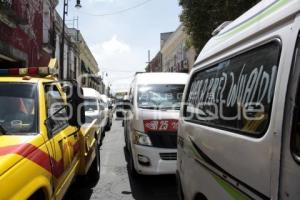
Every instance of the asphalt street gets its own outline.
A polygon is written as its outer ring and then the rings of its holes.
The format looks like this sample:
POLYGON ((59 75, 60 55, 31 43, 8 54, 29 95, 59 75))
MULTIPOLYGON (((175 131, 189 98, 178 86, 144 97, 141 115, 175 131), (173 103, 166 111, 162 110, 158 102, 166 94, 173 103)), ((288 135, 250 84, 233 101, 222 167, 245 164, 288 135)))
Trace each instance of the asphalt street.
POLYGON ((97 183, 91 184, 85 184, 84 186, 78 181, 73 184, 66 195, 65 200, 73 199, 80 200, 94 200, 98 199, 109 200, 133 200, 131 199, 140 200, 176 200, 176 180, 175 176, 143 176, 136 178, 132 178, 128 172, 127 167, 127 163, 125 157, 124 144, 124 136, 123 132, 122 121, 114 119, 111 131, 107 132, 101 148, 101 174, 100 179, 97 183))

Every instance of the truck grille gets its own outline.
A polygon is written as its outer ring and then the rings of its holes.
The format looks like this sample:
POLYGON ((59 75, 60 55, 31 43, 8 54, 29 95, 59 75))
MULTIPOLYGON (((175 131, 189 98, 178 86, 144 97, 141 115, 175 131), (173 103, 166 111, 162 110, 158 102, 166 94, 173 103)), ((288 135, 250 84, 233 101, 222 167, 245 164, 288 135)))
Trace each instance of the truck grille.
POLYGON ((149 136, 152 143, 153 147, 161 148, 176 149, 177 149, 177 132, 157 132, 151 131, 150 133, 149 131, 147 135, 149 136))
POLYGON ((160 153, 160 156, 162 160, 177 160, 177 153, 160 153))

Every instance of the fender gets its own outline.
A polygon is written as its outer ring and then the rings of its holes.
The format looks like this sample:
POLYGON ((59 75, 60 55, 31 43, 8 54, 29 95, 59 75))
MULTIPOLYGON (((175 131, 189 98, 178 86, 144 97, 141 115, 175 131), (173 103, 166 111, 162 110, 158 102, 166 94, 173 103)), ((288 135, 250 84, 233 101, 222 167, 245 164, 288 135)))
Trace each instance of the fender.
POLYGON ((96 136, 95 134, 97 133, 97 129, 95 126, 96 120, 94 120, 88 127, 82 128, 80 129, 81 145, 81 149, 80 166, 79 175, 86 175, 93 161, 96 156, 95 152, 97 144, 96 136))
POLYGON ((42 188, 46 198, 46 199, 51 200, 49 199, 53 199, 52 196, 52 189, 51 185, 49 181, 50 180, 43 176, 40 176, 36 177, 30 182, 20 189, 12 198, 12 200, 27 199, 37 191, 42 188))

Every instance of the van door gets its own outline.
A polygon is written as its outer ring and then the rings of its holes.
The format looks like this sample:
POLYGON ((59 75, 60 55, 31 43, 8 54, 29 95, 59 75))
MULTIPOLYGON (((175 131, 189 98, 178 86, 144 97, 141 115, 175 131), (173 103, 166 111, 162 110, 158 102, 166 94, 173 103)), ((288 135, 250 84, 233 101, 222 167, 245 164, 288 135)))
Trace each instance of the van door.
POLYGON ((280 188, 279 199, 299 199, 300 197, 299 182, 300 184, 300 36, 299 34, 295 49, 291 74, 289 82, 288 94, 287 98, 286 105, 283 130, 283 139, 282 156, 281 165, 280 188))
POLYGON ((61 93, 58 88, 55 84, 48 84, 44 86, 46 98, 47 122, 46 122, 52 150, 54 153, 52 161, 52 167, 54 179, 54 183, 55 193, 59 200, 61 198, 67 189, 71 182, 72 177, 75 174, 71 174, 72 171, 77 165, 76 161, 78 161, 79 152, 79 148, 80 148, 78 131, 76 127, 73 127, 68 124, 66 104, 62 97, 61 93))
POLYGON ((104 102, 100 99, 97 101, 99 102, 100 118, 100 124, 102 133, 104 132, 105 128, 105 109, 104 102))
POLYGON ((277 82, 277 72, 280 73, 279 60, 281 53, 281 42, 275 39, 215 64, 198 69, 192 76, 187 91, 183 113, 185 122, 180 127, 180 136, 184 135, 184 145, 190 147, 185 149, 190 158, 186 158, 179 167, 185 169, 185 177, 193 177, 188 186, 205 193, 207 199, 229 199, 236 195, 241 195, 255 199, 269 199, 271 195, 271 187, 273 163, 272 161, 274 141, 281 140, 273 133, 277 130, 272 117, 272 113, 276 112, 275 107, 274 95, 277 82))

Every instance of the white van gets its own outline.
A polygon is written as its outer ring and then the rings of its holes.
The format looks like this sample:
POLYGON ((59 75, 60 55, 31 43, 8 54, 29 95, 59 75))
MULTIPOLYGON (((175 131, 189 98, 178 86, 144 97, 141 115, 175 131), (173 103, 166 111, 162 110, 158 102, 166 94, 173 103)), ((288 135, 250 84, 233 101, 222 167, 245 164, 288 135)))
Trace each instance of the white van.
POLYGON ((103 130, 101 124, 104 119, 104 111, 102 106, 101 105, 100 97, 101 97, 99 92, 94 89, 90 88, 83 88, 84 100, 84 104, 86 120, 86 125, 91 123, 95 120, 97 120, 97 122, 95 124, 98 128, 97 136, 99 144, 101 145, 101 142, 103 135, 102 136, 103 130))
POLYGON ((104 131, 110 131, 112 125, 113 113, 112 107, 113 106, 109 105, 109 98, 105 95, 102 94, 101 97, 101 104, 104 110, 104 117, 105 115, 103 122, 102 127, 103 125, 104 131))
POLYGON ((210 40, 199 55, 185 90, 184 94, 178 133, 178 158, 177 167, 180 199, 190 200, 255 199, 300 199, 300 100, 300 0, 265 0, 260 3, 223 29, 210 40))
MULTIPOLYGON (((143 73, 137 75, 132 83, 129 94, 129 100, 131 104, 131 109, 126 113, 124 125, 125 139, 126 144, 129 154, 129 168, 132 174, 152 175, 167 174, 175 174, 176 170, 177 146, 177 129, 180 106, 183 91, 189 75, 182 73, 143 73)), ((124 109, 128 109, 128 105, 124 105, 124 109)))

